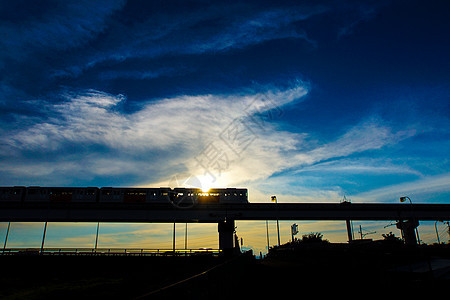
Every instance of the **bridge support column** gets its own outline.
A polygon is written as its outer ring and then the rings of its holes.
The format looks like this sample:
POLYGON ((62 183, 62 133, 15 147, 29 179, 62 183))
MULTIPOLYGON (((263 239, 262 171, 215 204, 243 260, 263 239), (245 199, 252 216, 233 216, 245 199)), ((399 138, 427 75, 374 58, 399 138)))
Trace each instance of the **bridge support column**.
POLYGON ((419 224, 418 220, 412 219, 405 221, 401 220, 396 224, 397 228, 401 230, 405 241, 406 246, 407 245, 417 245, 418 241, 416 235, 416 229, 419 225, 419 224))
POLYGON ((233 254, 233 236, 235 229, 235 221, 231 219, 226 220, 218 222, 219 242, 219 248, 225 256, 229 256, 233 254))

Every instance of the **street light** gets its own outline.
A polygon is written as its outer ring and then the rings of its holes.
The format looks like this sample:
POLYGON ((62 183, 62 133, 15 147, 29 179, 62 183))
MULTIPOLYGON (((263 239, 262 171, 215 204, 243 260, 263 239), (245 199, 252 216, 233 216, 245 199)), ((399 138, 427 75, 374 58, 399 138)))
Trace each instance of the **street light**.
MULTIPOLYGON (((404 201, 409 200, 411 207, 411 212, 413 209, 412 203, 411 199, 407 196, 402 196, 404 197, 400 197, 400 202, 406 202, 404 201)), ((420 244, 420 239, 417 227, 416 226, 415 230, 417 238, 418 244, 420 244)))
POLYGON ((280 246, 280 239, 279 226, 278 211, 277 200, 276 196, 271 196, 271 201, 276 203, 277 215, 277 226, 278 242, 278 246, 280 246))
POLYGON ((400 202, 404 202, 408 199, 411 205, 412 203, 412 202, 410 198, 406 196, 402 196, 404 197, 400 197, 400 202))

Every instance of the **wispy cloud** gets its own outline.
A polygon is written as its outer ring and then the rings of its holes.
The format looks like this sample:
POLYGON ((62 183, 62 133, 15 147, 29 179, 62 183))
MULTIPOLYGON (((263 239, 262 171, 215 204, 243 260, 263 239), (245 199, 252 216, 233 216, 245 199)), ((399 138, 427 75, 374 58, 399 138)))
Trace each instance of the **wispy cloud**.
MULTIPOLYGON (((19 116, 18 121, 29 126, 2 132, 0 152, 5 159, 2 163, 3 172, 25 178, 38 177, 44 180, 60 180, 54 174, 70 174, 86 178, 94 176, 126 174, 136 174, 142 184, 168 177, 182 170, 197 174, 205 172, 192 158, 198 155, 213 141, 220 141, 219 135, 233 122, 245 120, 252 129, 245 133, 251 138, 262 136, 251 144, 245 154, 247 168, 237 165, 233 172, 247 171, 240 176, 244 181, 253 178, 252 169, 258 176, 268 176, 271 172, 266 171, 270 165, 280 168, 285 164, 276 161, 283 151, 289 150, 296 142, 296 134, 277 130, 276 126, 270 122, 261 123, 263 119, 259 114, 266 113, 273 108, 300 99, 306 95, 307 89, 303 84, 299 83, 292 87, 282 90, 271 89, 252 93, 229 95, 214 95, 182 96, 150 102, 142 106, 141 110, 131 114, 121 112, 118 105, 127 99, 121 95, 116 96, 96 91, 89 91, 79 94, 65 94, 66 101, 58 104, 48 104, 43 108, 47 116, 40 119, 19 116), (263 163, 264 167, 259 170, 250 163, 263 163), (250 122, 257 117, 258 123, 250 122)), ((236 155, 236 159, 243 159, 236 155)))
POLYGON ((444 174, 430 176, 426 176, 417 180, 402 183, 388 186, 368 191, 354 196, 353 198, 358 201, 371 201, 394 202, 398 202, 399 197, 407 195, 420 202, 426 202, 432 200, 436 201, 435 199, 431 199, 435 193, 439 193, 443 196, 450 194, 450 173, 446 173, 444 174))
POLYGON ((310 166, 306 166, 293 173, 318 172, 336 173, 359 174, 378 174, 382 175, 389 174, 409 174, 418 176, 422 176, 422 173, 404 164, 397 164, 393 161, 379 158, 369 158, 363 157, 361 158, 346 158, 322 162, 323 163, 317 163, 310 166))
MULTIPOLYGON (((97 42, 97 46, 100 51, 86 51, 84 59, 77 58, 78 65, 66 66, 53 73, 58 77, 63 76, 78 77, 84 72, 104 62, 121 62, 132 59, 149 60, 168 56, 173 57, 191 55, 224 53, 273 40, 286 39, 288 38, 302 40, 315 48, 315 41, 309 38, 305 30, 295 24, 327 11, 327 7, 323 5, 298 5, 287 7, 280 5, 263 7, 250 4, 232 3, 218 3, 212 4, 202 3, 202 10, 185 8, 182 14, 175 10, 166 10, 156 7, 141 7, 148 14, 148 18, 134 19, 128 20, 127 7, 123 11, 123 17, 127 22, 117 20, 111 21, 105 33, 97 42)), ((102 73, 103 78, 110 76, 122 76, 126 78, 130 76, 158 76, 165 73, 130 70, 128 72, 102 73)))
POLYGON ((307 164, 311 164, 316 162, 338 157, 344 157, 354 153, 362 152, 374 149, 379 149, 390 144, 395 144, 404 139, 413 136, 417 132, 413 129, 403 131, 393 132, 391 128, 383 124, 382 120, 371 119, 351 128, 344 134, 336 140, 314 149, 305 153, 300 154, 296 157, 301 161, 307 164))
MULTIPOLYGON (((52 104, 48 103, 43 108, 46 116, 39 119, 21 116, 17 118, 21 123, 31 125, 5 131, 1 135, 2 177, 16 184, 87 184, 95 178, 120 178, 117 184, 148 186, 168 186, 172 177, 196 177, 202 185, 215 186, 254 186, 252 199, 263 197, 267 179, 276 174, 301 174, 302 172, 321 169, 361 172, 393 173, 398 167, 394 165, 374 166, 375 163, 348 161, 349 156, 369 150, 376 150, 389 145, 393 145, 416 134, 414 130, 394 131, 377 118, 371 118, 353 126, 336 139, 321 144, 309 133, 290 132, 281 128, 275 118, 282 118, 284 104, 302 100, 308 92, 308 85, 298 80, 289 88, 261 87, 253 92, 219 95, 180 96, 147 102, 137 111, 128 115, 119 108, 126 99, 124 95, 113 95, 93 90, 77 93, 65 93, 63 103, 52 104)), ((317 185, 314 193, 314 188, 292 194, 297 197, 324 199, 338 195, 341 191, 337 186, 331 190, 320 190, 317 185)), ((418 174, 411 169, 410 174, 418 174)))

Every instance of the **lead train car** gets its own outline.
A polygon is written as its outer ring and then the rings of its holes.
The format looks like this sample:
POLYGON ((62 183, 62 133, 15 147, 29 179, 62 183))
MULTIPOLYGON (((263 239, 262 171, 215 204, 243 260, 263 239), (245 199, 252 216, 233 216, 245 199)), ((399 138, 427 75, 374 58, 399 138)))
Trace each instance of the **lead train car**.
POLYGON ((0 187, 0 202, 64 202, 68 203, 73 202, 125 203, 177 203, 181 201, 185 203, 196 203, 200 204, 219 203, 248 203, 248 194, 247 189, 227 188, 221 188, 211 189, 207 192, 193 188, 124 188, 104 187, 100 188, 94 187, 44 187, 32 186, 28 187, 17 186, 13 187, 0 187))

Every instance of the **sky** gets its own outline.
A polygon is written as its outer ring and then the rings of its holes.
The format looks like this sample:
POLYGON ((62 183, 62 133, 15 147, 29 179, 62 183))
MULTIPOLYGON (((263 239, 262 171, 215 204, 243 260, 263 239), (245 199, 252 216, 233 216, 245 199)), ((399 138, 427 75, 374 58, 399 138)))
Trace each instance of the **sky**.
POLYGON ((414 203, 449 203, 450 187, 450 39, 450 4, 446 1, 232 1, 34 1, 0 1, 0 185, 160 187, 164 186, 235 187, 248 188, 250 202, 269 202, 272 194, 281 202, 339 202, 344 196, 352 202, 374 202, 397 203, 400 196, 409 196, 414 203))

